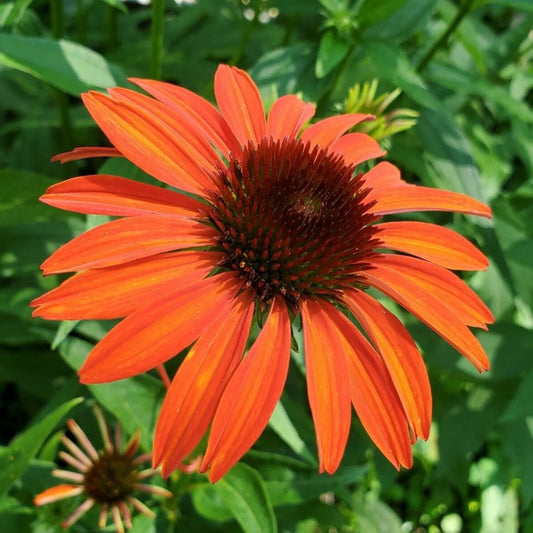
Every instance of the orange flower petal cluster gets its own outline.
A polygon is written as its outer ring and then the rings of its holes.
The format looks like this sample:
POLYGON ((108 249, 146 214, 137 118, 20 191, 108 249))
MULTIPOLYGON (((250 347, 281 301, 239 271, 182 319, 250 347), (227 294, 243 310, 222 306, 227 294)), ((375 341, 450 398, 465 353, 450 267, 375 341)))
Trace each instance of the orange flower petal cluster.
POLYGON ((92 92, 82 95, 85 105, 114 148, 80 148, 55 158, 63 162, 85 157, 123 156, 168 187, 162 188, 110 175, 81 176, 50 187, 41 201, 66 210, 119 217, 72 239, 41 265, 45 274, 78 272, 58 287, 33 301, 35 316, 58 320, 93 319, 122 319, 93 349, 79 373, 82 383, 101 383, 130 377, 156 367, 191 346, 169 387, 156 428, 153 461, 168 476, 211 430, 200 471, 208 471, 211 481, 219 480, 257 440, 281 396, 288 372, 293 320, 302 321, 309 402, 316 430, 320 471, 334 472, 341 461, 349 433, 352 405, 375 445, 398 468, 412 464, 411 442, 429 435, 431 416, 431 390, 423 359, 406 329, 395 316, 364 291, 371 286, 397 302, 444 338, 481 371, 489 368, 488 358, 469 327, 485 327, 494 317, 469 287, 449 269, 485 270, 488 260, 474 245, 450 229, 423 222, 381 222, 384 215, 433 210, 492 216, 489 207, 466 195, 407 184, 393 165, 382 161, 365 173, 356 173, 357 164, 384 154, 374 139, 362 133, 347 133, 357 123, 373 118, 369 115, 347 114, 326 118, 306 127, 315 108, 292 95, 280 97, 266 116, 257 86, 244 71, 223 65, 216 71, 214 87, 218 107, 184 88, 157 81, 132 79, 151 96, 120 88, 110 89, 108 95, 92 92), (266 316, 262 330, 250 345, 251 321, 256 314, 266 316), (368 337, 345 316, 349 310, 368 337))

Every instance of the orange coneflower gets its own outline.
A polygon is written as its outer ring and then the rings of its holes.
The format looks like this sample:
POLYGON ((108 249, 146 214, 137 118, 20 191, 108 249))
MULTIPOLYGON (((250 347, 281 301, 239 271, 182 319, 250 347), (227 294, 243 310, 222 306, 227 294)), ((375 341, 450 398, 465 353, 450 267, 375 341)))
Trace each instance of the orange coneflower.
POLYGON ((51 474, 70 483, 55 486, 45 490, 34 498, 34 504, 39 506, 84 494, 86 500, 61 524, 64 529, 70 527, 95 505, 101 506, 98 524, 99 528, 106 528, 108 513, 110 513, 117 532, 124 532, 124 525, 128 529, 132 527, 129 505, 148 516, 156 516, 153 512, 133 494, 138 490, 167 497, 173 496, 171 492, 161 487, 140 483, 158 472, 150 468, 143 468, 143 463, 151 460, 151 453, 135 455, 140 443, 140 433, 136 432, 122 448, 122 428, 117 424, 114 442, 111 437, 109 428, 100 409, 95 404, 94 411, 100 430, 104 446, 104 450, 98 451, 78 424, 71 418, 66 424, 76 440, 78 445, 63 433, 61 440, 67 451, 59 451, 59 457, 78 471, 55 469, 51 474))
POLYGON ((252 446, 266 426, 284 387, 290 358, 291 324, 298 319, 303 328, 308 395, 317 438, 320 471, 335 472, 344 453, 351 419, 351 404, 375 444, 396 467, 412 464, 411 442, 428 436, 431 417, 431 391, 423 360, 412 339, 398 319, 364 291, 370 285, 393 299, 442 336, 480 370, 488 369, 489 360, 468 326, 485 327, 494 317, 468 286, 448 269, 485 270, 488 260, 470 242, 451 230, 424 222, 380 222, 383 215, 426 210, 450 211, 491 217, 488 206, 461 194, 406 184, 395 166, 383 161, 362 175, 356 165, 384 154, 377 143, 365 133, 347 133, 355 124, 373 117, 365 114, 346 114, 327 118, 307 127, 315 108, 290 94, 275 101, 266 119, 258 88, 244 71, 223 65, 216 71, 214 87, 218 108, 184 88, 152 80, 132 80, 154 98, 121 88, 109 89, 109 95, 92 92, 82 95, 86 107, 115 148, 81 148, 56 157, 61 161, 97 156, 123 156, 173 189, 161 188, 110 175, 81 176, 52 186, 41 199, 48 204, 73 211, 122 217, 92 229, 59 249, 41 265, 45 274, 80 271, 57 288, 34 301, 35 315, 50 319, 123 319, 93 349, 79 373, 83 383, 99 383, 122 379, 153 369, 193 344, 173 379, 156 426, 154 460, 167 476, 196 446, 211 424, 209 439, 201 467, 216 482, 252 446), (265 314, 263 329, 246 351, 253 316, 265 314), (347 318, 348 311, 354 315, 369 339, 347 318))

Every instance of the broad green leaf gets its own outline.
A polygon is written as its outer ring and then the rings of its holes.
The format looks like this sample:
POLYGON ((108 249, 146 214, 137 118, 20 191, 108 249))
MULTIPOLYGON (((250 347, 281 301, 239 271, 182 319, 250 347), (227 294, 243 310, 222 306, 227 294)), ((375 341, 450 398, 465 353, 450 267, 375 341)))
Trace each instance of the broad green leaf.
POLYGON ((312 477, 298 478, 280 481, 270 480, 265 482, 273 506, 299 503, 317 498, 322 494, 353 483, 357 483, 367 472, 367 466, 349 466, 341 469, 331 476, 314 474, 312 477))
POLYGON ((379 500, 368 497, 364 499, 356 497, 352 506, 356 514, 356 519, 359 531, 367 533, 402 533, 402 522, 396 513, 388 506, 379 500))
POLYGON ((416 128, 423 146, 423 157, 426 162, 428 171, 427 176, 434 181, 433 185, 465 194, 483 201, 485 200, 481 179, 478 169, 473 160, 467 140, 455 123, 446 115, 440 112, 427 109, 421 112, 416 128))
POLYGON ((243 463, 238 463, 219 481, 212 487, 224 502, 245 533, 277 533, 277 524, 271 503, 261 476, 251 467, 243 463))
POLYGON ((81 93, 90 89, 106 88, 128 83, 125 76, 119 68, 107 62, 104 57, 90 49, 75 43, 63 40, 57 41, 50 39, 0 33, 0 64, 26 72, 70 94, 77 96, 81 93))
POLYGON ((476 7, 480 7, 488 4, 501 5, 510 8, 527 11, 533 12, 533 2, 530 0, 477 0, 476 7))
POLYGON ((127 14, 128 13, 128 9, 124 3, 119 0, 101 0, 105 3, 117 9, 123 13, 127 14))
POLYGON ((502 421, 510 421, 522 418, 533 417, 533 402, 531 398, 531 392, 533 389, 533 366, 523 379, 518 387, 514 396, 501 418, 502 421))
POLYGON ((4 495, 25 470, 31 461, 36 455, 48 436, 72 408, 81 402, 83 398, 75 398, 64 403, 50 413, 31 424, 24 432, 12 440, 8 447, 4 450, 0 456, 0 497, 4 495))
POLYGON ((394 47, 382 42, 371 40, 366 40, 361 43, 360 52, 363 58, 367 58, 371 63, 375 70, 376 77, 382 78, 388 80, 395 88, 399 88, 420 105, 437 110, 442 109, 442 104, 432 94, 422 79, 416 72, 410 61, 407 57, 398 47, 394 47))
POLYGON ((362 35, 366 38, 374 38, 388 41, 392 40, 401 42, 405 41, 419 29, 426 26, 437 4, 437 0, 413 0, 401 1, 388 0, 387 2, 380 0, 379 2, 367 0, 363 6, 363 16, 366 17, 367 21, 363 18, 362 23, 365 27, 362 35), (376 20, 379 17, 372 15, 372 10, 378 11, 385 8, 384 3, 388 10, 396 9, 389 16, 376 20))
POLYGON ((316 459, 310 451, 307 446, 298 433, 287 413, 281 401, 277 405, 269 421, 269 425, 285 443, 287 443, 297 455, 307 460, 312 464, 316 464, 316 459))
POLYGON ((277 526, 272 506, 263 481, 257 471, 243 463, 238 463, 219 481, 214 485, 206 484, 196 487, 192 494, 193 501, 196 509, 202 516, 218 522, 230 520, 234 518, 245 532, 253 533, 276 532, 277 526))
MULTIPOLYGON (((102 405, 118 419, 129 435, 139 429, 141 433, 141 443, 145 450, 151 449, 153 432, 164 393, 164 387, 161 381, 148 374, 144 374, 131 378, 108 383, 87 386, 98 402, 102 405)), ((89 343, 78 338, 68 337, 59 345, 58 350, 63 359, 75 370, 79 369, 92 347, 89 343)))
POLYGON ((343 59, 349 51, 350 47, 347 41, 340 38, 335 31, 331 30, 325 33, 322 37, 319 46, 318 54, 315 65, 315 74, 318 79, 323 78, 337 66, 343 59))
POLYGON ((396 12, 406 4, 410 0, 381 0, 380 2, 376 2, 373 0, 363 0, 357 12, 357 19, 362 27, 366 27, 371 26, 388 19, 396 12))

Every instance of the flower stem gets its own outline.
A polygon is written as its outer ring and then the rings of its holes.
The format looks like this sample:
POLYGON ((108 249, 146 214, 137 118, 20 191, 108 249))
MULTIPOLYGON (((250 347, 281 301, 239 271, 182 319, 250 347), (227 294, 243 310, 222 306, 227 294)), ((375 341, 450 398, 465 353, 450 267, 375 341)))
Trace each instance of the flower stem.
MULTIPOLYGON (((67 95, 57 88, 52 87, 53 95, 59 113, 61 137, 61 143, 60 150, 66 149, 72 140, 72 130, 68 100, 67 95)), ((50 11, 52 35, 55 40, 59 40, 63 35, 64 26, 63 7, 63 0, 51 0, 50 5, 50 11)))
POLYGON ((164 9, 165 5, 164 0, 152 0, 151 4, 152 8, 151 44, 150 77, 154 79, 161 79, 161 67, 163 51, 163 36, 164 9))
POLYGON ((63 0, 51 0, 50 5, 51 26, 53 39, 57 40, 61 38, 63 34, 63 28, 64 24, 63 17, 63 0))
POLYGON ((422 72, 436 53, 441 47, 445 46, 449 38, 456 29, 463 19, 469 12, 475 0, 464 0, 454 17, 444 32, 424 55, 416 67, 416 72, 422 72))

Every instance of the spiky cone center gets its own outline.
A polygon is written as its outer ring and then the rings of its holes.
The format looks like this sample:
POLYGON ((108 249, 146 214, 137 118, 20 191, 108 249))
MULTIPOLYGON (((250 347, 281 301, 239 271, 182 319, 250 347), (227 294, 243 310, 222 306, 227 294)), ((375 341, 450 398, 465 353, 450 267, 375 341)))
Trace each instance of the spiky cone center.
POLYGON ((138 483, 138 472, 132 458, 126 455, 112 451, 103 452, 87 471, 84 478, 84 488, 88 495, 97 502, 101 504, 114 505, 124 501, 134 492, 136 483, 138 483))
POLYGON ((273 140, 267 137, 257 144, 250 143, 239 160, 231 158, 227 167, 218 169, 216 177, 217 189, 211 195, 211 208, 208 213, 209 221, 220 231, 219 244, 226 253, 221 266, 240 272, 246 286, 254 289, 257 301, 267 303, 277 294, 282 295, 291 308, 297 308, 301 298, 320 296, 333 299, 345 288, 360 284, 362 271, 368 268, 368 260, 379 243, 372 224, 378 218, 367 211, 371 205, 364 200, 368 192, 362 186, 360 175, 356 175, 354 166, 346 165, 342 157, 296 139, 273 140))

